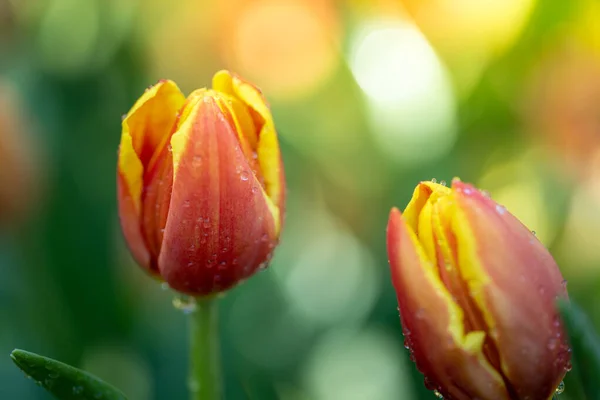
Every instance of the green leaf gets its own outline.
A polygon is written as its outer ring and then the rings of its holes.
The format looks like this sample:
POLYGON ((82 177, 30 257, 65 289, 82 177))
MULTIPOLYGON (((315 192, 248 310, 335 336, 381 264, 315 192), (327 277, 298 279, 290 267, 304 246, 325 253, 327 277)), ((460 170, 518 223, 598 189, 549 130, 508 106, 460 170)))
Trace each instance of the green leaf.
POLYGON ((34 380, 57 398, 61 400, 126 400, 126 396, 117 389, 98 378, 84 371, 58 361, 23 350, 16 349, 11 353, 11 357, 17 366, 34 380))
POLYGON ((600 341, 585 313, 575 303, 560 300, 558 305, 569 337, 572 350, 572 356, 573 372, 579 376, 585 395, 587 399, 600 399, 600 370, 600 341))

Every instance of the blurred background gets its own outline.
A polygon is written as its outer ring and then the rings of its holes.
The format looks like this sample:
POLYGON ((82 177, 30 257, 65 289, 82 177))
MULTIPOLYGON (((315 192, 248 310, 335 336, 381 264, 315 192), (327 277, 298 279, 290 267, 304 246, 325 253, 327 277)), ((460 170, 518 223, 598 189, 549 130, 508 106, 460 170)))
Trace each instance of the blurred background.
MULTIPOLYGON (((0 399, 46 399, 50 398, 13 366, 7 354, 17 346, 85 368, 121 388, 133 400, 186 398, 187 337, 185 315, 171 306, 172 293, 146 276, 133 262, 123 243, 116 212, 115 171, 121 119, 145 88, 162 78, 174 79, 185 93, 210 84, 211 75, 219 68, 230 68, 260 86, 273 107, 286 167, 289 196, 286 230, 271 267, 229 293, 221 301, 221 324, 227 399, 347 400, 432 399, 404 349, 395 296, 389 278, 384 235, 390 206, 405 207, 418 181, 434 178, 448 182, 456 175, 483 188, 525 222, 554 253, 568 282, 569 294, 585 307, 596 326, 600 327, 600 167, 600 7, 598 0, 542 1, 536 0, 179 0, 0 0, 0 329, 0 399)), ((578 399, 578 387, 567 378, 564 399, 578 399)))

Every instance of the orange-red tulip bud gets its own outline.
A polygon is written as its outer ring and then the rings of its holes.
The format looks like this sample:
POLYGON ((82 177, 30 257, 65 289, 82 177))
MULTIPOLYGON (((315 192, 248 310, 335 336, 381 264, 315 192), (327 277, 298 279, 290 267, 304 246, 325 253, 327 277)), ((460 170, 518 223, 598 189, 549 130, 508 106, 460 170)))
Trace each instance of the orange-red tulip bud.
POLYGON ((124 235, 135 260, 148 271, 166 281, 173 289, 195 296, 205 296, 226 290, 266 266, 279 239, 283 221, 285 194, 284 173, 276 131, 268 104, 257 87, 226 71, 220 71, 213 77, 213 89, 198 89, 185 98, 173 81, 164 80, 148 89, 124 118, 118 160, 118 192, 119 214, 124 235))
POLYGON ((548 400, 569 368, 570 352, 555 303, 558 297, 566 297, 566 286, 554 259, 533 234, 503 207, 472 186, 455 180, 450 188, 431 182, 423 182, 418 185, 410 202, 403 213, 394 208, 391 212, 387 230, 387 245, 393 283, 395 287, 406 344, 419 370, 424 374, 426 385, 442 394, 445 399, 475 399, 490 400, 517 399, 548 400))

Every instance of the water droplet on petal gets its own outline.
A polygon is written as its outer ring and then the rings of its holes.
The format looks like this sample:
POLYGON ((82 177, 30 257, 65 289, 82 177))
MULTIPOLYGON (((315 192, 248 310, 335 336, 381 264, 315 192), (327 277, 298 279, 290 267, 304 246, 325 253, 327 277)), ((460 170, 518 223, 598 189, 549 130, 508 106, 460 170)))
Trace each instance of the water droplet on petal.
POLYGON ((169 289, 169 285, 165 282, 164 281, 161 285, 161 289, 164 291, 167 291, 169 289))
POLYGON ((497 204, 496 206, 496 210, 498 213, 498 214, 502 215, 506 212, 506 208, 504 206, 497 204))
POLYGON ((565 385, 563 381, 561 381, 555 391, 556 394, 561 394, 563 393, 565 389, 565 385))
POLYGON ((444 186, 448 185, 447 184, 445 180, 441 180, 440 183, 440 185, 444 186))
POLYGON ((199 155, 194 155, 192 159, 192 167, 195 168, 200 168, 202 164, 202 157, 199 155))
POLYGON ((432 178, 431 181, 433 183, 437 183, 437 179, 436 178, 432 178))
POLYGON ((249 179, 249 175, 247 171, 242 171, 240 174, 240 179, 243 181, 248 181, 249 179))
POLYGON ((434 394, 437 398, 442 399, 443 399, 443 395, 437 390, 434 390, 434 394))

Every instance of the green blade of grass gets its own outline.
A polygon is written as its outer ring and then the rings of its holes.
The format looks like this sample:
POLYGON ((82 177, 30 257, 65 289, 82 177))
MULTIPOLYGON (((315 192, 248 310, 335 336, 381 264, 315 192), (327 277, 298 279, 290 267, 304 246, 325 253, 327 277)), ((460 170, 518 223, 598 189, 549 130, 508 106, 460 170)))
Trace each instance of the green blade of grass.
POLYGON ((126 400, 126 396, 117 389, 98 378, 84 371, 58 361, 23 350, 16 349, 11 353, 10 357, 18 367, 37 383, 60 400, 126 400))

